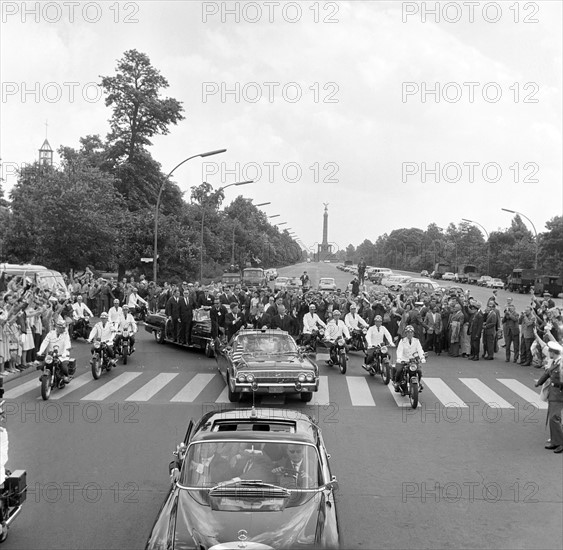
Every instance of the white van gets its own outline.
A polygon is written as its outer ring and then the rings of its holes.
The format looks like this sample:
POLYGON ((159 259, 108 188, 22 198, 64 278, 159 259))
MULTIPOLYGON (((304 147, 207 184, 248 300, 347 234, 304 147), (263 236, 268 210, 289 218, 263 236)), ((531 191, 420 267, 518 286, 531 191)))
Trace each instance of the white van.
POLYGON ((28 278, 41 289, 47 289, 60 296, 69 297, 70 294, 62 276, 58 271, 52 270, 40 265, 24 264, 14 264, 2 263, 0 266, 0 274, 6 274, 7 277, 22 276, 20 277, 28 278))

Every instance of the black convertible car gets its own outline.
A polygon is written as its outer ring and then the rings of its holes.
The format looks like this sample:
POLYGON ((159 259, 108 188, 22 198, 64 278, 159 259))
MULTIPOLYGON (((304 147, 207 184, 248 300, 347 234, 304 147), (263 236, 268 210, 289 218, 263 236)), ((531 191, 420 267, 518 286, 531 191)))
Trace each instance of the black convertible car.
POLYGON ((173 343, 189 348, 204 349, 207 357, 214 357, 214 345, 211 332, 210 307, 204 307, 194 310, 193 315, 193 323, 191 335, 191 345, 174 342, 174 336, 172 332, 172 323, 168 321, 163 309, 156 313, 149 314, 145 322, 145 330, 150 333, 154 334, 156 341, 161 344, 166 342, 173 343))
POLYGON ((220 550, 233 549, 260 550, 308 548, 339 548, 339 531, 334 496, 338 483, 331 473, 321 430, 312 418, 295 410, 252 409, 213 411, 202 417, 195 426, 190 420, 184 441, 176 447, 175 459, 169 466, 172 485, 151 532, 146 550, 220 550))

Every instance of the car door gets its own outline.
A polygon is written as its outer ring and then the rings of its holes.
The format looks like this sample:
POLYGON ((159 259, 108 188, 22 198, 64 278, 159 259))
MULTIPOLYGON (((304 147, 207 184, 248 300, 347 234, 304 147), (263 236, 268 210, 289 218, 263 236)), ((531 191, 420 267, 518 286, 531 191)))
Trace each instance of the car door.
POLYGON ((227 374, 229 370, 232 360, 232 348, 234 344, 236 338, 234 336, 228 344, 221 344, 219 345, 216 353, 216 357, 218 369, 222 377, 227 381, 227 374))

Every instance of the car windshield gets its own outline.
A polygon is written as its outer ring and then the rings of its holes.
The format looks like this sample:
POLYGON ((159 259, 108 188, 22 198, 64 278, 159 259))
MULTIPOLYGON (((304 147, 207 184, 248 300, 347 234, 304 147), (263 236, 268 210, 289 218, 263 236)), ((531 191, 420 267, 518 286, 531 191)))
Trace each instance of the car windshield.
POLYGON ((238 337, 235 343, 234 348, 235 353, 256 355, 265 354, 280 354, 297 353, 298 349, 294 340, 286 334, 266 334, 252 334, 242 335, 238 337))
POLYGON ((321 278, 320 281, 321 284, 334 284, 334 279, 332 278, 321 278))
POLYGON ((285 441, 267 441, 248 438, 244 440, 222 440, 191 443, 189 447, 184 462, 180 482, 183 486, 220 490, 222 483, 224 488, 242 486, 250 490, 263 488, 265 483, 288 489, 317 489, 322 483, 322 471, 315 446, 285 441))

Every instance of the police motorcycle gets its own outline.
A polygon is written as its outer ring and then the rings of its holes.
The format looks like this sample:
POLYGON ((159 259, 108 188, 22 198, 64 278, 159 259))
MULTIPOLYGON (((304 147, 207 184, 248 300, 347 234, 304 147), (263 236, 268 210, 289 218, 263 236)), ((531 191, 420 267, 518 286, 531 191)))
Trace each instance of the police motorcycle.
MULTIPOLYGON (((422 366, 422 359, 416 351, 409 360, 403 367, 400 380, 398 384, 401 391, 402 396, 408 395, 412 409, 416 409, 418 405, 419 392, 422 390, 421 384, 422 366)), ((424 353, 424 357, 427 357, 427 353, 424 353)))
POLYGON ((338 364, 341 374, 345 374, 347 370, 347 363, 348 359, 346 347, 346 342, 343 336, 339 336, 333 341, 331 340, 330 333, 330 326, 329 324, 324 332, 324 338, 322 342, 323 347, 328 350, 328 354, 317 354, 317 360, 325 360, 329 368, 338 364))
POLYGON ((364 326, 363 328, 351 329, 350 351, 366 351, 365 341, 365 337, 367 333, 367 330, 364 326))
POLYGON ((122 358, 123 365, 126 365, 128 361, 128 357, 131 353, 132 348, 131 341, 131 333, 130 328, 126 327, 118 331, 115 340, 114 349, 115 353, 121 356, 122 358))
POLYGON ((54 347, 52 351, 46 354, 44 360, 42 361, 43 365, 40 365, 36 368, 43 371, 39 379, 41 383, 41 396, 43 400, 48 400, 53 389, 63 389, 72 379, 76 370, 76 359, 70 359, 68 363, 68 381, 65 381, 65 377, 62 371, 62 361, 59 356, 58 347, 54 347))
POLYGON ((323 342, 325 331, 321 326, 319 326, 312 330, 311 334, 301 334, 301 340, 302 352, 307 355, 310 354, 315 354, 319 345, 323 342))
POLYGON ((87 339, 89 334, 90 334, 91 328, 89 323, 90 317, 88 314, 85 314, 84 317, 79 318, 74 324, 71 336, 73 340, 80 338, 87 339))
POLYGON ((101 342, 100 339, 95 339, 93 345, 94 349, 90 363, 92 375, 95 380, 99 379, 104 370, 109 371, 115 366, 115 362, 109 357, 108 350, 108 342, 101 342))
POLYGON ((142 303, 138 303, 133 307, 131 312, 136 322, 145 322, 148 314, 148 310, 146 305, 142 303))
POLYGON ((26 497, 27 493, 26 470, 17 470, 13 472, 5 468, 8 458, 8 432, 2 424, 6 421, 4 407, 5 401, 0 398, 0 543, 4 542, 8 536, 8 531, 14 521, 22 510, 26 497))
POLYGON ((384 345, 376 345, 374 351, 373 360, 368 364, 366 360, 366 369, 371 376, 375 376, 376 374, 380 374, 384 384, 388 386, 391 376, 391 366, 388 346, 384 345))

